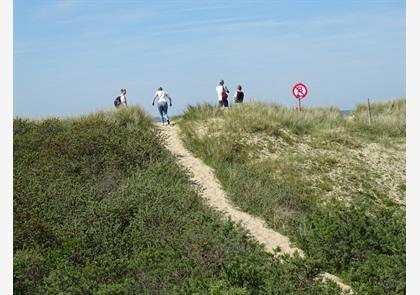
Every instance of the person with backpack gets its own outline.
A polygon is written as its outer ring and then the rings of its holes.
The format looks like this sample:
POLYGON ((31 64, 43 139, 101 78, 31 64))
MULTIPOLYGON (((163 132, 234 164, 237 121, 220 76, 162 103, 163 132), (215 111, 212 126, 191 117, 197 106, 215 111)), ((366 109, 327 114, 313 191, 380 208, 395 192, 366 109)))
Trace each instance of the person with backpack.
POLYGON ((170 121, 168 115, 167 116, 168 106, 168 100, 169 102, 169 106, 172 107, 172 99, 166 91, 164 91, 162 87, 159 87, 153 98, 152 105, 153 107, 155 103, 155 101, 158 97, 157 107, 161 118, 162 123, 164 126, 166 121, 168 125, 170 125, 170 121))
POLYGON ((238 85, 236 91, 236 92, 233 97, 235 103, 239 104, 243 103, 244 95, 244 93, 242 91, 242 86, 240 85, 238 85))
POLYGON ((114 106, 117 108, 123 105, 126 107, 127 107, 126 90, 127 89, 121 89, 120 91, 120 95, 115 98, 114 102, 114 106))
POLYGON ((224 107, 228 107, 228 95, 229 91, 227 87, 225 86, 224 85, 224 80, 221 80, 216 88, 216 90, 219 106, 224 107))

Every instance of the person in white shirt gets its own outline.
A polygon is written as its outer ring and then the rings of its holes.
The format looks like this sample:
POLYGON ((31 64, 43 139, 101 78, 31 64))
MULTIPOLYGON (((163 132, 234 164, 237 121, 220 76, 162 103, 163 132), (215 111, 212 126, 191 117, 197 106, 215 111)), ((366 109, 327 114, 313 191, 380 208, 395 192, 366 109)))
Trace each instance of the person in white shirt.
POLYGON ((216 91, 219 105, 224 107, 228 107, 228 95, 229 91, 225 85, 224 87, 224 80, 221 80, 216 88, 216 91))
POLYGON ((170 125, 170 121, 168 115, 167 116, 168 104, 168 100, 169 102, 169 106, 173 107, 172 106, 172 100, 168 93, 164 91, 162 87, 159 87, 153 98, 152 105, 154 106, 156 98, 158 98, 157 106, 161 117, 162 124, 164 125, 166 120, 168 125, 170 125))
POLYGON ((126 89, 121 89, 120 94, 121 92, 120 96, 121 104, 125 106, 126 108, 127 106, 126 91, 126 89))

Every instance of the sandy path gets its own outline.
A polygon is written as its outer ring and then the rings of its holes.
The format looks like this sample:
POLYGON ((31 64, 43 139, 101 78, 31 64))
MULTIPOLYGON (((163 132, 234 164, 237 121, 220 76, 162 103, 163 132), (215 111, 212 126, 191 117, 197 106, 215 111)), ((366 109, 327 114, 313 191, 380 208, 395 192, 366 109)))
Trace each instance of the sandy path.
MULTIPOLYGON (((281 254, 288 254, 293 255, 295 252, 303 258, 305 253, 302 250, 292 246, 288 237, 281 234, 269 228, 262 219, 241 211, 230 203, 221 185, 215 176, 212 169, 208 166, 200 159, 193 156, 184 146, 178 134, 179 130, 177 126, 164 126, 156 125, 158 129, 162 131, 165 139, 166 147, 171 153, 175 155, 179 163, 191 173, 191 180, 202 189, 202 196, 206 201, 209 206, 223 213, 234 221, 241 224, 249 232, 252 237, 262 244, 267 252, 275 254, 275 249, 279 249, 281 254)), ((321 280, 329 279, 335 282, 344 290, 352 290, 349 286, 343 284, 341 280, 337 277, 328 273, 324 273, 319 276, 321 280)))

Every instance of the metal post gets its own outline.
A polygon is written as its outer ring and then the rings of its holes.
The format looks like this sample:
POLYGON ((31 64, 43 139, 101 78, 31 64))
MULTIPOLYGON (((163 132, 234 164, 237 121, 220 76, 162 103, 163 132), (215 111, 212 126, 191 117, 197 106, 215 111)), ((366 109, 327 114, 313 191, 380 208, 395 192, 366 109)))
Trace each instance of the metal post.
POLYGON ((368 97, 368 119, 369 125, 370 127, 372 123, 371 114, 370 101, 368 97))

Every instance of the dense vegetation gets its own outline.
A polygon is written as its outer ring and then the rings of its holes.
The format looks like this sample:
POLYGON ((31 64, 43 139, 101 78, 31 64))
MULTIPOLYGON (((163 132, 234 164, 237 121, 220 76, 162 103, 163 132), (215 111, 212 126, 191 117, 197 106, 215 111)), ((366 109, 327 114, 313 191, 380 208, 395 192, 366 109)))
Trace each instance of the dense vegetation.
POLYGON ((14 294, 338 294, 336 284, 323 284, 313 279, 320 273, 320 262, 315 260, 285 257, 283 263, 264 252, 262 247, 248 238, 246 232, 230 221, 223 221, 218 214, 205 207, 190 184, 186 175, 175 163, 174 158, 161 146, 162 140, 147 116, 138 107, 110 112, 102 112, 79 118, 62 120, 53 118, 38 121, 16 118, 14 122, 14 294))
POLYGON ((296 245, 305 251, 309 258, 321 262, 323 270, 339 275, 360 294, 405 294, 405 99, 400 99, 387 102, 372 104, 372 125, 368 125, 367 105, 359 105, 351 117, 342 116, 337 108, 308 108, 301 112, 273 104, 252 103, 225 110, 208 105, 191 106, 179 120, 185 144, 192 152, 214 168, 229 197, 243 210, 263 218, 276 230, 289 236, 296 245))

